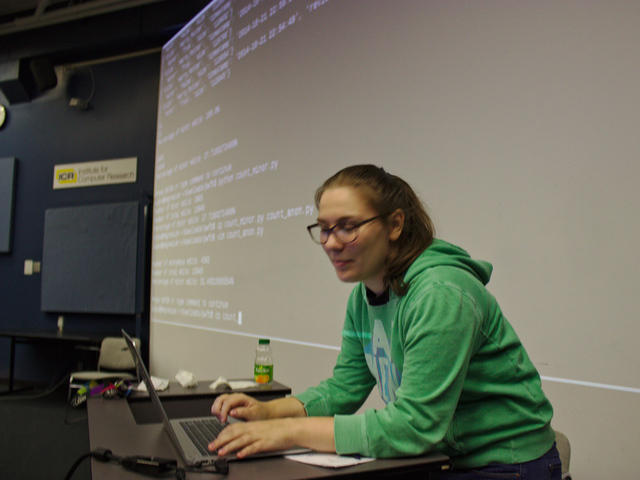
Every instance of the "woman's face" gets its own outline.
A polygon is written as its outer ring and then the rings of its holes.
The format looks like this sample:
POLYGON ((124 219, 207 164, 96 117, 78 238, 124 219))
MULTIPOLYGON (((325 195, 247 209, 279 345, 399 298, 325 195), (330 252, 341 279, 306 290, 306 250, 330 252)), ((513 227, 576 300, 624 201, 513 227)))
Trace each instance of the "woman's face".
MULTIPOLYGON (((386 288, 383 281, 385 273, 385 262, 391 251, 391 242, 398 238, 402 229, 402 225, 398 226, 391 222, 391 226, 387 226, 382 218, 367 223, 359 227, 357 238, 349 243, 341 243, 334 234, 330 235, 323 247, 334 267, 339 279, 345 282, 352 282, 363 281, 367 287, 377 294, 382 293, 386 288)), ((324 228, 330 228, 338 223, 349 224, 355 224, 380 214, 368 204, 365 196, 355 187, 340 186, 327 189, 321 196, 318 208, 318 223, 324 228)))

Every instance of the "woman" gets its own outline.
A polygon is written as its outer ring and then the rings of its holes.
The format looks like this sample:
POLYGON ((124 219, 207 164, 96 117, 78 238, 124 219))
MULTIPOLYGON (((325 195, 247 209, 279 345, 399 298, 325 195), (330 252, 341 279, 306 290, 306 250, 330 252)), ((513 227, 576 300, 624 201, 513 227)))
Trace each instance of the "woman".
POLYGON ((560 465, 550 424, 552 408, 542 391, 539 375, 492 295, 485 288, 492 270, 490 263, 471 259, 463 249, 434 238, 432 223, 415 193, 405 181, 372 165, 359 165, 345 168, 327 180, 316 192, 317 224, 307 227, 313 239, 322 245, 341 281, 358 283, 349 297, 341 350, 332 377, 296 396, 262 403, 242 394, 221 395, 212 405, 212 412, 225 422, 228 416, 261 421, 230 424, 208 448, 223 455, 233 452, 242 457, 266 450, 287 448, 296 445, 321 451, 381 457, 416 455, 437 450, 450 456, 455 469, 437 478, 490 478, 493 473, 515 473, 517 478, 560 479, 560 465), (376 383, 386 407, 354 415, 376 383))

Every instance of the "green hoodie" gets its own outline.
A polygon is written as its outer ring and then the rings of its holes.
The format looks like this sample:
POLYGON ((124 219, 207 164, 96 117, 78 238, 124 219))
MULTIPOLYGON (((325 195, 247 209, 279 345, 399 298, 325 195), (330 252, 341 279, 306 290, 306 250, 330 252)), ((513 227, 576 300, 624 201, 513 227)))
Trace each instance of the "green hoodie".
POLYGON ((494 462, 511 464, 533 460, 544 454, 554 443, 554 433, 550 426, 552 407, 542 391, 539 375, 513 329, 502 313, 497 302, 484 286, 489 280, 493 268, 489 263, 472 259, 463 249, 437 239, 410 266, 404 278, 411 285, 406 295, 398 297, 391 291, 388 303, 378 306, 369 305, 364 284, 360 283, 353 289, 348 302, 341 349, 332 377, 298 395, 309 416, 335 416, 334 427, 336 452, 343 454, 356 453, 377 458, 413 455, 436 451, 449 455, 457 468, 479 467, 494 462), (386 407, 355 414, 376 384, 386 407))

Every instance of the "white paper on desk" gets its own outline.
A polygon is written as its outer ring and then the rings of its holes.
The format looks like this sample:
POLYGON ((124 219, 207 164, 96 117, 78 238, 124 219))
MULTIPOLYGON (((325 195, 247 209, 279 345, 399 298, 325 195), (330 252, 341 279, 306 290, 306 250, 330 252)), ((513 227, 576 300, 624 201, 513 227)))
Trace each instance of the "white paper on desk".
MULTIPOLYGON (((151 375, 151 380, 154 387, 156 391, 162 391, 167 389, 169 385, 169 380, 167 379, 159 378, 151 375)), ((136 387, 136 390, 141 391, 147 391, 146 385, 142 382, 136 387)))
POLYGON ((302 453, 304 454, 285 455, 285 458, 307 464, 332 468, 340 468, 368 462, 375 460, 374 458, 366 457, 346 456, 334 454, 318 453, 302 453))
POLYGON ((259 386, 257 385, 260 385, 253 381, 239 380, 232 380, 228 381, 229 385, 232 389, 232 390, 249 388, 259 386))

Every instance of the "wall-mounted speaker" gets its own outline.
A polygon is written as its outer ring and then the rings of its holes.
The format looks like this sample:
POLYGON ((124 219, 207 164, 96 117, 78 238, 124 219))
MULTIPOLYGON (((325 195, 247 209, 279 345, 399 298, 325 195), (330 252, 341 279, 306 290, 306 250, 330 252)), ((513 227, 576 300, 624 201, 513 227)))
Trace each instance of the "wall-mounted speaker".
POLYGON ((33 59, 20 59, 7 61, 0 63, 0 89, 10 104, 29 101, 57 84, 57 78, 53 66, 49 60, 45 58, 35 58, 33 59))
POLYGON ((34 58, 29 61, 29 68, 33 78, 36 95, 39 95, 45 91, 55 87, 57 83, 57 77, 51 61, 46 58, 34 58))

